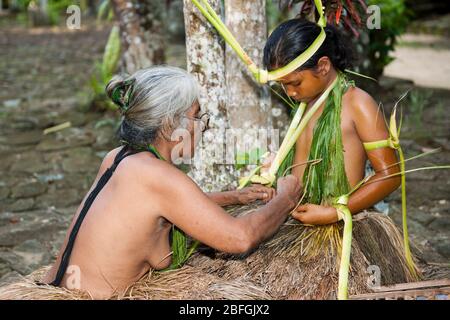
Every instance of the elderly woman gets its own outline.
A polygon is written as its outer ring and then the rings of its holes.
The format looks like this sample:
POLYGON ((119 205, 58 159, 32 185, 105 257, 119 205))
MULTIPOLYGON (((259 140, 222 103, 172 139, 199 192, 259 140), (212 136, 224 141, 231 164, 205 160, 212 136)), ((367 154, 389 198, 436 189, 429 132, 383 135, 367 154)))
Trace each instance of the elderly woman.
POLYGON ((188 235, 213 248, 227 253, 245 253, 273 234, 285 220, 296 204, 300 193, 298 179, 292 175, 278 180, 276 191, 262 186, 254 186, 238 191, 206 194, 186 175, 172 164, 173 157, 183 157, 184 152, 193 152, 195 145, 181 148, 176 145, 193 141, 196 128, 205 130, 207 126, 206 116, 202 116, 198 100, 198 89, 194 78, 181 69, 163 66, 141 70, 127 78, 115 77, 108 85, 106 91, 113 101, 119 106, 123 116, 119 134, 124 145, 109 152, 101 164, 96 180, 74 216, 60 254, 43 281, 54 285, 85 290, 95 298, 106 298, 117 292, 121 292, 140 278, 151 268, 164 269, 171 264, 171 252, 169 238, 170 229, 174 224, 188 235), (222 209, 222 205, 247 203, 261 198, 267 202, 263 207, 243 217, 235 218, 229 215, 222 209), (183 124, 192 139, 170 139, 174 130, 183 124))

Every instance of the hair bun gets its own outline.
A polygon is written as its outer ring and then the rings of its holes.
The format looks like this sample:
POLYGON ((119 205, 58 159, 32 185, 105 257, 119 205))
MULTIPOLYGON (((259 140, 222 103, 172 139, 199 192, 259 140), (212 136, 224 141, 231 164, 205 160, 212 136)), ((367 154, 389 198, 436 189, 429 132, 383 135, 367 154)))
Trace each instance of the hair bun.
POLYGON ((132 86, 134 83, 135 79, 131 78, 131 80, 128 75, 116 75, 111 79, 107 85, 105 90, 107 95, 119 108, 122 113, 126 112, 129 106, 129 99, 132 92, 132 86))
POLYGON ((346 35, 341 32, 334 26, 327 24, 325 29, 328 40, 332 45, 334 55, 330 57, 334 66, 342 71, 347 69, 352 68, 355 60, 355 56, 350 40, 346 35))

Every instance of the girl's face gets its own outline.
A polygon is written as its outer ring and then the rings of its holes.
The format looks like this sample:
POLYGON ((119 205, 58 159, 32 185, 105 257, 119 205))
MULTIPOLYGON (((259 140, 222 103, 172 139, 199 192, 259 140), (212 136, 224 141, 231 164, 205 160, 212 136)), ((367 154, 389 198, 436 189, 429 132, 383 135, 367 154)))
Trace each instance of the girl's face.
POLYGON ((304 102, 308 103, 313 100, 325 90, 327 86, 327 78, 318 73, 312 69, 306 69, 308 70, 297 71, 293 72, 282 78, 278 81, 284 86, 287 95, 297 102, 304 102))
POLYGON ((328 57, 321 57, 319 60, 315 68, 299 71, 295 71, 285 76, 278 80, 284 87, 288 96, 298 102, 304 102, 309 103, 320 95, 329 85, 336 75, 336 72, 328 57))

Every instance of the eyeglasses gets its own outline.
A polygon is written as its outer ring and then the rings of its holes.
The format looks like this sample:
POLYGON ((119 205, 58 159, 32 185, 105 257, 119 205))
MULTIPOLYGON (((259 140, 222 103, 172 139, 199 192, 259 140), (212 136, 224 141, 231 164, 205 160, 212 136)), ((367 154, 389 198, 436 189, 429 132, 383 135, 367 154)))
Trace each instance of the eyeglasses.
POLYGON ((207 113, 203 113, 203 114, 197 117, 192 117, 184 116, 188 119, 190 119, 196 121, 200 121, 201 125, 201 131, 202 133, 209 129, 210 115, 207 113))

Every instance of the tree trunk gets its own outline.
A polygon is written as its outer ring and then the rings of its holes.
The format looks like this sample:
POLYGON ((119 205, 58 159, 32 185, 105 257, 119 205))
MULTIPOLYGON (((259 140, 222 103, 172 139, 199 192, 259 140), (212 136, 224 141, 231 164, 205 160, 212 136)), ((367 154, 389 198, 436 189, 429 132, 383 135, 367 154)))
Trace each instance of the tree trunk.
POLYGON ((155 64, 161 64, 165 62, 164 23, 164 2, 156 0, 112 0, 114 12, 119 22, 121 32, 122 54, 122 64, 125 71, 130 74, 142 68, 148 67, 155 64))
MULTIPOLYGON (((256 82, 246 66, 241 61, 230 46, 226 46, 225 56, 227 93, 227 110, 229 115, 228 120, 231 128, 238 129, 241 133, 237 142, 237 151, 250 151, 247 149, 257 147, 264 148, 267 141, 262 134, 272 126, 269 87, 260 85, 256 82)), ((264 45, 267 39, 267 29, 265 0, 248 1, 244 0, 226 0, 225 5, 225 21, 228 28, 258 67, 262 67, 264 45)))
POLYGON ((31 2, 28 6, 27 10, 28 12, 28 19, 32 27, 33 26, 45 26, 50 25, 50 19, 48 9, 48 0, 40 0, 36 2, 31 2))
POLYGON ((82 10, 86 16, 88 16, 95 17, 97 13, 98 0, 83 0, 80 2, 82 10))
MULTIPOLYGON (((207 111, 211 117, 210 125, 211 129, 204 134, 201 143, 197 148, 191 170, 189 174, 204 191, 216 191, 221 189, 236 180, 233 175, 233 166, 224 164, 224 139, 227 122, 225 67, 225 58, 224 45, 216 31, 204 18, 190 0, 184 0, 185 31, 186 35, 187 68, 197 79, 201 87, 199 101, 203 112, 207 111)), ((220 11, 220 0, 212 0, 209 4, 219 13, 220 11)))

